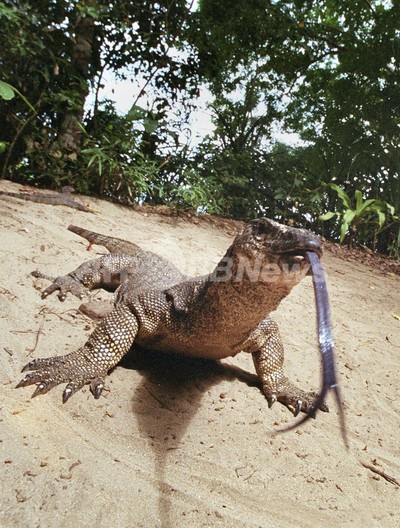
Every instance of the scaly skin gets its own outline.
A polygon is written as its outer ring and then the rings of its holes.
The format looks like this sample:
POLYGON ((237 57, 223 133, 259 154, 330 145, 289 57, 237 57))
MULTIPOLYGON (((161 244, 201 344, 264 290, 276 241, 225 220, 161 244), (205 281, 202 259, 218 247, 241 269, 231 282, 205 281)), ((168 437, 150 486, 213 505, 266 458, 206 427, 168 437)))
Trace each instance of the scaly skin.
MULTIPOLYGON (((107 247, 112 253, 106 256, 86 262, 67 275, 56 279, 42 294, 43 299, 57 290, 62 301, 69 292, 79 297, 95 288, 117 289, 114 310, 101 321, 85 345, 80 349, 65 356, 31 361, 23 370, 33 370, 17 386, 38 385, 33 395, 43 394, 58 384, 68 383, 63 395, 63 402, 85 384, 89 384, 96 398, 100 397, 106 375, 136 343, 150 350, 154 349, 212 359, 221 359, 235 355, 241 351, 251 353, 269 406, 278 400, 297 414, 301 411, 311 414, 318 394, 298 389, 283 373, 284 351, 278 328, 269 315, 308 272, 308 264, 304 257, 306 250, 322 254, 320 239, 308 231, 283 226, 264 217, 249 223, 241 234, 237 236, 224 257, 210 275, 194 278, 185 277, 169 261, 150 252, 143 251, 133 243, 70 226, 69 229, 90 241, 107 247)), ((319 409, 327 411, 326 405, 322 403, 319 409)))
POLYGON ((17 193, 2 191, 0 191, 0 196, 6 196, 22 200, 53 205, 60 205, 73 208, 81 211, 94 213, 95 211, 84 205, 73 198, 69 187, 64 187, 59 194, 37 193, 17 193))

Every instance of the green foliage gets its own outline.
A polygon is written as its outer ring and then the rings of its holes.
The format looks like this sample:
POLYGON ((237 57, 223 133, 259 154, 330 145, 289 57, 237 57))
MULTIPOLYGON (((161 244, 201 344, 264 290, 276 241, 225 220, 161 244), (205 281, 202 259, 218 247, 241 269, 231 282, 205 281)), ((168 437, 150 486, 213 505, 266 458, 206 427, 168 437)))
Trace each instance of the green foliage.
MULTIPOLYGON (((394 234, 394 235, 389 243, 387 247, 387 251, 391 256, 396 258, 400 258, 400 222, 398 217, 397 216, 397 221, 395 227, 397 231, 397 236, 394 234)), ((394 229, 393 231, 394 233, 396 232, 394 229)))
POLYGON ((179 179, 183 182, 180 184, 177 182, 163 182, 158 189, 159 195, 163 202, 180 209, 189 210, 195 213, 199 212, 219 215, 223 213, 224 201, 222 197, 222 187, 220 183, 210 178, 205 180, 202 174, 194 168, 186 167, 179 175, 179 179))
POLYGON ((282 143, 276 143, 272 148, 267 158, 270 178, 270 184, 273 191, 273 208, 274 217, 286 223, 297 226, 310 228, 318 233, 320 229, 317 219, 324 201, 323 186, 320 175, 321 171, 320 165, 313 156, 309 146, 291 147, 282 143))
POLYGON ((19 92, 16 88, 7 83, 3 81, 0 81, 0 98, 4 99, 4 100, 8 101, 14 98, 16 93, 19 96, 29 109, 35 112, 34 108, 25 96, 19 92))
POLYGON ((0 81, 0 97, 5 100, 10 100, 14 98, 15 94, 15 92, 12 86, 7 83, 3 82, 5 81, 0 81))
MULTIPOLYGON (((202 67, 218 106, 213 108, 217 118, 224 117, 223 126, 217 126, 214 140, 239 158, 241 154, 230 147, 235 143, 255 153, 263 150, 263 170, 247 179, 247 199, 251 202, 250 210, 264 211, 286 221, 320 230, 316 220, 321 210, 329 210, 335 201, 332 195, 322 192, 327 183, 334 181, 352 192, 359 190, 365 195, 379 196, 400 211, 400 176, 398 102, 400 98, 400 21, 395 3, 378 1, 349 3, 317 2, 251 1, 201 0, 198 18, 203 30, 198 44, 202 67), (278 119, 289 130, 297 132, 308 144, 280 153, 266 141, 278 119), (261 137, 261 143, 255 145, 245 131, 252 127, 253 137, 261 137), (249 93, 255 103, 248 113, 240 111, 248 107, 249 93), (276 200, 275 207, 271 199, 271 192, 276 200)), ((390 215, 384 205, 374 202, 363 214, 363 221, 376 225, 374 243, 382 250, 397 236, 396 226, 392 223, 379 230, 383 214, 390 215)), ((336 237, 336 226, 331 222, 323 226, 324 236, 336 237)), ((216 168, 220 158, 214 158, 216 168)))
POLYGON ((397 219, 394 207, 382 200, 376 199, 371 199, 363 200, 362 193, 359 189, 355 191, 353 201, 349 196, 341 187, 331 183, 329 187, 335 191, 342 204, 340 211, 328 212, 318 217, 322 221, 328 221, 336 217, 340 220, 341 224, 340 229, 340 242, 342 243, 348 234, 348 244, 351 248, 355 239, 360 243, 367 244, 372 242, 375 243, 377 235, 383 228, 385 224, 390 218, 397 219))
POLYGON ((244 219, 265 215, 293 225, 308 227, 329 238, 356 241, 398 256, 400 240, 400 223, 394 211, 400 211, 400 133, 398 105, 400 98, 400 20, 397 2, 374 0, 356 2, 260 0, 200 0, 197 5, 188 0, 81 1, 0 0, 0 170, 3 177, 53 188, 69 182, 79 190, 127 203, 139 202, 162 203, 244 219), (110 102, 98 99, 106 70, 123 79, 131 78, 137 90, 129 113, 119 116, 110 102), (212 134, 193 146, 187 124, 201 84, 212 94, 209 108, 215 128, 212 134), (305 142, 292 148, 273 139, 276 130, 295 132, 305 142))
MULTIPOLYGON (((9 84, 2 81, 0 81, 0 98, 4 99, 5 100, 10 100, 15 97, 15 93, 13 89, 9 84)), ((0 155, 4 153, 7 149, 8 143, 4 141, 0 141, 0 155)))
POLYGON ((149 0, 116 2, 85 0, 78 2, 66 2, 59 0, 52 2, 22 0, 14 2, 0 2, 0 77, 7 81, 0 88, 7 101, 1 105, 2 123, 0 130, 0 145, 12 145, 9 155, 0 157, 1 174, 19 181, 27 181, 49 186, 57 186, 62 182, 75 180, 80 188, 99 192, 126 189, 128 201, 133 188, 144 188, 135 181, 144 177, 142 166, 144 162, 149 178, 155 171, 149 167, 158 165, 157 130, 166 113, 185 89, 185 100, 197 91, 197 80, 192 74, 196 65, 190 48, 183 50, 188 7, 185 0, 153 2, 149 0), (137 123, 141 119, 141 139, 135 134, 135 155, 123 163, 124 175, 114 168, 112 148, 125 142, 124 129, 119 140, 109 140, 110 130, 101 130, 100 102, 96 99, 92 108, 86 108, 85 103, 90 90, 97 91, 102 83, 104 70, 113 70, 124 77, 128 66, 135 76, 141 77, 148 90, 157 90, 151 102, 152 111, 143 109, 141 115, 128 115, 126 120, 137 123), (13 89, 22 99, 11 98, 10 84, 13 89), (85 169, 88 155, 93 158, 89 170, 85 169), (24 108, 23 103, 29 104, 28 97, 35 110, 24 108), (83 181, 93 176, 94 182, 83 181), (148 158, 153 158, 150 165, 145 162, 148 158), (184 51, 179 55, 175 54, 177 49, 184 51))

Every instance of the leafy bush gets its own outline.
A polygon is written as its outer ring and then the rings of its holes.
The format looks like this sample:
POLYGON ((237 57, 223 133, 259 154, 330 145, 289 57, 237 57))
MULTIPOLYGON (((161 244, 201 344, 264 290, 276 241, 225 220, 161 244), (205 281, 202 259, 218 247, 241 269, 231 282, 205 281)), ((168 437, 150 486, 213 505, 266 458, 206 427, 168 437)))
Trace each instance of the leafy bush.
POLYGON ((340 210, 323 214, 318 218, 322 221, 329 221, 336 217, 340 223, 340 241, 342 244, 347 235, 347 243, 350 248, 356 242, 367 245, 372 244, 375 249, 378 232, 382 230, 385 224, 390 218, 397 219, 395 212, 394 207, 382 200, 376 199, 371 199, 363 200, 362 193, 359 189, 355 191, 353 201, 349 196, 341 187, 335 184, 330 184, 329 187, 335 191, 341 202, 340 210))

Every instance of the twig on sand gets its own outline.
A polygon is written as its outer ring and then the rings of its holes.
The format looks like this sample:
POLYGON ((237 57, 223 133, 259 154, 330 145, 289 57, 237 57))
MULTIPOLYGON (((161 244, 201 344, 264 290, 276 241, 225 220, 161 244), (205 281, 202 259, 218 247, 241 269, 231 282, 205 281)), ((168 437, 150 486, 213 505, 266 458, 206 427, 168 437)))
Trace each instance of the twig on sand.
POLYGON ((382 477, 389 482, 399 487, 400 487, 400 482, 395 478, 389 475, 382 470, 379 469, 372 465, 362 462, 361 461, 362 466, 377 474, 382 477))

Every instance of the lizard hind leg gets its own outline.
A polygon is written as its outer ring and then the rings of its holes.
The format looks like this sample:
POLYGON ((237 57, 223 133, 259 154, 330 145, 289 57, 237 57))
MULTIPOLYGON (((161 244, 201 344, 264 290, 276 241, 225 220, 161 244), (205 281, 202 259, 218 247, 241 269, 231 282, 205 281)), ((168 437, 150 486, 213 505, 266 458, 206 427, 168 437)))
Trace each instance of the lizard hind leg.
MULTIPOLYGON (((254 337, 259 343, 262 339, 263 342, 259 349, 253 353, 253 359, 257 373, 261 381, 264 394, 268 402, 270 408, 274 402, 278 401, 290 409, 296 417, 301 411, 314 416, 315 404, 318 398, 318 393, 312 391, 308 392, 296 387, 283 372, 284 351, 282 342, 279 331, 278 326, 271 318, 266 318, 259 326, 254 333, 254 337)), ((319 409, 325 412, 330 411, 324 401, 320 403, 319 409)))

